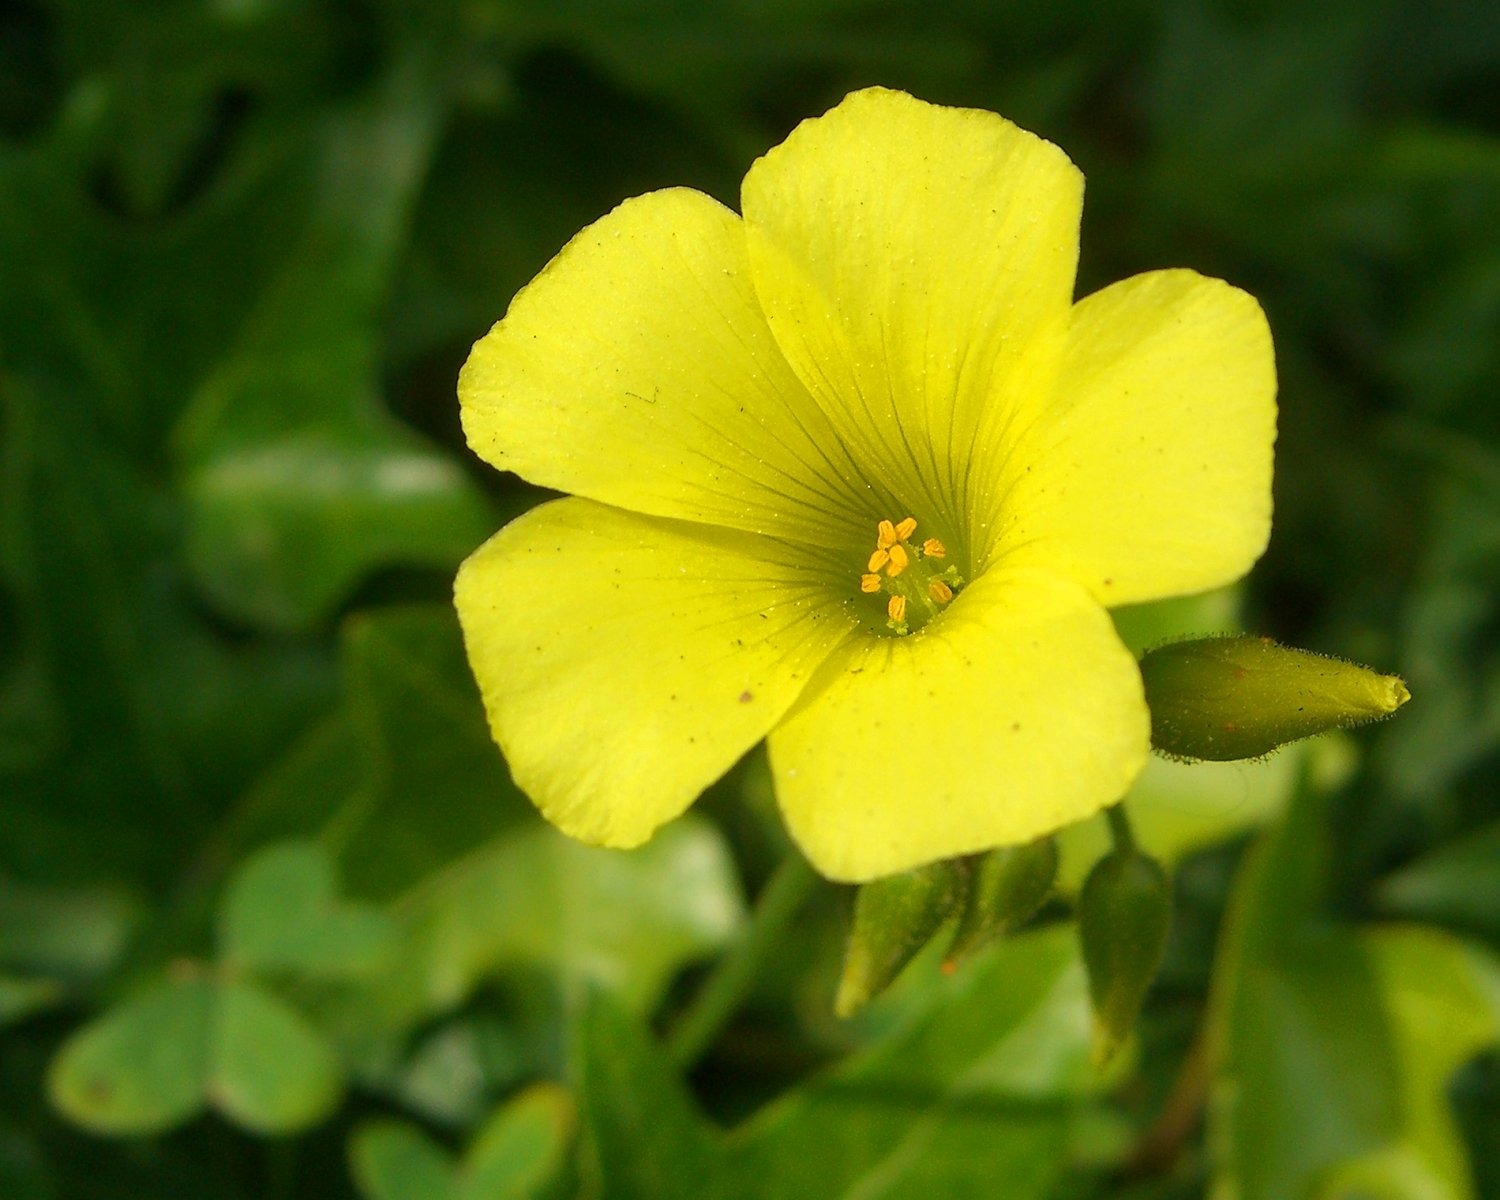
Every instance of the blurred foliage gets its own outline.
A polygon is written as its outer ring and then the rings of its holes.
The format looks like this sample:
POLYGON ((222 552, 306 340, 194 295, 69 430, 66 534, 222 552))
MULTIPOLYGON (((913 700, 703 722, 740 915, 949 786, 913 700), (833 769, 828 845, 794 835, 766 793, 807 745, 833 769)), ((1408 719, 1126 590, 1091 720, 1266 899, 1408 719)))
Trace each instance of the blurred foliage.
MULTIPOLYGON (((990 1196, 1101 1200, 1475 1197, 1500 1194, 1500 802, 1500 10, 1489 0, 978 2, 667 0, 6 0, 0 4, 0 1195, 18 1200, 294 1197, 437 1200, 515 1197, 990 1196), (1143 269, 1182 264, 1231 279, 1261 297, 1276 335, 1283 389, 1275 541, 1244 593, 1119 615, 1132 645, 1239 626, 1404 674, 1416 700, 1391 726, 1251 764, 1153 764, 1131 800, 1140 839, 1176 871, 1174 928, 1135 1042, 1102 1079, 1091 1072, 1086 988, 1064 903, 947 975, 929 953, 852 1022, 830 1015, 846 897, 826 888, 755 977, 747 1003, 685 1080, 663 1046, 705 972, 734 941, 782 846, 755 757, 645 851, 611 855, 565 843, 532 816, 488 739, 446 596, 466 552, 537 495, 474 464, 458 438, 453 381, 468 346, 567 237, 629 194, 684 183, 732 202, 749 160, 854 87, 877 82, 1001 112, 1063 145, 1088 175, 1082 290, 1143 269)), ((1062 838, 1061 894, 1072 895, 1105 845, 1097 821, 1062 838)))

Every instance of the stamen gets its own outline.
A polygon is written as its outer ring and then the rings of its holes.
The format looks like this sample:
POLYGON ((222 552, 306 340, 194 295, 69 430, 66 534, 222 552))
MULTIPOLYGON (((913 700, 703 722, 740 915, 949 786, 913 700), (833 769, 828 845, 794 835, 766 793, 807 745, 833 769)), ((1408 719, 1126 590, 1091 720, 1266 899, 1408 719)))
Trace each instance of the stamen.
POLYGON ((945 604, 952 600, 954 594, 951 588, 943 581, 939 579, 934 579, 929 584, 928 590, 931 597, 939 604, 945 604))
POLYGON ((908 516, 898 523, 894 529, 897 539, 904 541, 910 537, 917 527, 917 522, 914 517, 908 516))
POLYGON ((908 554, 901 544, 897 543, 891 546, 888 551, 889 563, 886 573, 893 578, 900 575, 907 567, 910 561, 908 554))
POLYGON ((880 590, 881 584, 881 580, 878 574, 869 573, 861 576, 860 584, 862 592, 867 594, 874 593, 880 590))
POLYGON ((887 549, 902 538, 891 521, 882 519, 878 524, 877 545, 879 549, 887 549))
POLYGON ((887 612, 891 621, 897 624, 904 623, 907 604, 905 597, 900 595, 892 595, 888 601, 887 612))
POLYGON ((924 541, 922 548, 923 554, 928 557, 941 558, 946 557, 946 550, 942 542, 935 538, 929 538, 924 541))
POLYGON ((878 571, 890 561, 891 555, 886 547, 881 547, 872 553, 867 564, 867 571, 872 572, 878 571))

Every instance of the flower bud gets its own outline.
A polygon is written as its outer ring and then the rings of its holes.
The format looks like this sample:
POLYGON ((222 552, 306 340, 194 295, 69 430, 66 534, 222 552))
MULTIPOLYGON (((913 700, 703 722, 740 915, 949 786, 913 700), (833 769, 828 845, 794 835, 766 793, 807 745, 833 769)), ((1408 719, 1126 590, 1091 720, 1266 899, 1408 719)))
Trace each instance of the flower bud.
POLYGON ((1111 1058, 1131 1030, 1162 957, 1172 914, 1170 884, 1159 862, 1131 847, 1118 847, 1096 863, 1083 884, 1078 903, 1079 931, 1095 1018, 1095 1060, 1101 1063, 1111 1058))
POLYGON ((905 965, 929 942, 948 917, 961 910, 968 894, 970 867, 966 860, 949 860, 859 886, 834 1008, 839 1017, 851 1016, 893 981, 905 965))
POLYGON ((948 962, 954 963, 976 951, 992 940, 1020 926, 1040 908, 1052 889, 1058 867, 1058 852, 1055 839, 1047 837, 1025 845, 997 848, 973 861, 969 895, 948 953, 948 962))
POLYGON ((1199 639, 1169 644, 1146 653, 1140 665, 1152 722, 1152 743, 1157 750, 1179 758, 1220 761, 1260 757, 1291 741, 1339 728, 1344 728, 1390 716, 1410 698, 1403 680, 1349 662, 1279 645, 1269 638, 1240 636, 1199 639))

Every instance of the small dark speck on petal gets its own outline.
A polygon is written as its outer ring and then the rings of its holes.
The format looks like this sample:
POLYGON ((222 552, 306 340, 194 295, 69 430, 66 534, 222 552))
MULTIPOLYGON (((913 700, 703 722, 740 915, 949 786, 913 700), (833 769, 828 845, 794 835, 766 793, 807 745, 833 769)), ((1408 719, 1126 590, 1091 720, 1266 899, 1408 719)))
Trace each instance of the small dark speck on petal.
POLYGON ((750 703, 753 699, 752 691, 746 690, 739 695, 739 702, 743 704, 746 703, 750 703))

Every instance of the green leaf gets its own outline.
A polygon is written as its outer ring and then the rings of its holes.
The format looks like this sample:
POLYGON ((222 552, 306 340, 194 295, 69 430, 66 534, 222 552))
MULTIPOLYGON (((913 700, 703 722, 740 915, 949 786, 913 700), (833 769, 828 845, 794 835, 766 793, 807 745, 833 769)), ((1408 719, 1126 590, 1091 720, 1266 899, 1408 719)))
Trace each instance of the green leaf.
POLYGON ((247 848, 272 840, 317 838, 333 854, 346 893, 363 899, 387 901, 449 867, 519 822, 534 820, 534 808, 513 785, 486 722, 451 605, 401 606, 364 612, 346 621, 340 633, 341 704, 337 710, 308 730, 246 794, 233 826, 232 842, 247 848))
POLYGON ((446 605, 386 609, 350 618, 342 632, 341 658, 346 711, 361 740, 358 753, 366 773, 364 783, 332 817, 323 834, 335 851, 349 892, 373 899, 391 899, 478 849, 503 830, 534 818, 534 808, 513 785, 488 727, 468 665, 454 610, 446 605))
POLYGON ((542 1083, 527 1089, 501 1106, 479 1130, 465 1155, 460 1173, 459 1200, 521 1200, 538 1195, 561 1171, 577 1125, 576 1106, 568 1091, 554 1084, 542 1083))
POLYGON ((56 981, 42 978, 29 978, 0 974, 0 1028, 55 1005, 63 998, 63 989, 56 981))
POLYGON ((187 556, 199 580, 218 606, 234 617, 275 629, 303 629, 323 620, 358 581, 375 567, 396 563, 448 570, 494 528, 493 514, 456 462, 395 422, 378 404, 377 315, 439 125, 441 79, 431 70, 429 48, 415 40, 370 102, 322 122, 308 148, 319 173, 304 228, 257 297, 229 353, 199 390, 176 433, 187 509, 187 556))
POLYGON ((1382 880, 1375 895, 1383 911, 1405 917, 1442 923, 1458 930, 1480 935, 1500 945, 1500 822, 1494 822, 1440 846, 1382 880))
POLYGON ((355 1182, 367 1200, 452 1200, 455 1194, 450 1156, 413 1125, 403 1121, 383 1119, 364 1123, 356 1129, 349 1142, 349 1158, 355 1182))
POLYGON ((385 1119, 366 1122, 357 1128, 349 1143, 349 1157, 355 1182, 367 1200, 457 1200, 451 1157, 416 1127, 404 1121, 385 1119))
POLYGON ((366 975, 380 968, 394 948, 392 924, 386 915, 367 905, 342 902, 337 899, 333 863, 326 849, 312 842, 288 842, 265 848, 244 863, 230 885, 221 914, 220 951, 231 963, 257 970, 290 971, 321 978, 366 975))
POLYGON ((49 1072, 48 1087, 53 1102, 67 1118, 93 1131, 109 1134, 143 1134, 163 1131, 188 1119, 200 1109, 211 1068, 211 1035, 216 997, 212 981, 195 977, 179 980, 163 979, 89 1024, 64 1043, 49 1072))
POLYGON ((498 1107, 479 1129, 459 1164, 417 1127, 405 1121, 379 1120, 362 1123, 350 1140, 349 1153, 355 1181, 368 1200, 524 1200, 539 1195, 563 1167, 576 1122, 575 1106, 567 1092, 555 1084, 541 1083, 525 1090, 498 1107))
POLYGON ((950 976, 933 976, 915 1004, 908 1004, 891 1030, 863 1050, 774 1102, 730 1137, 734 1178, 753 1181, 753 1195, 927 1200, 931 1197, 1003 1195, 1009 1200, 1038 1200, 1055 1195, 1078 1096, 1090 1085, 1090 1013, 1085 977, 1072 927, 1064 925, 1002 941, 950 976))
POLYGON ((725 945, 742 919, 742 901, 732 865, 719 834, 707 823, 689 816, 665 828, 647 846, 628 852, 586 847, 538 823, 509 834, 416 892, 395 911, 403 923, 404 949, 394 969, 367 990, 363 1000, 381 1014, 380 1023, 391 1027, 458 1006, 481 980, 495 973, 531 968, 560 983, 592 982, 605 985, 636 1011, 649 1009, 679 966, 725 945))
POLYGON ((26 886, 0 875, 0 965, 82 981, 91 980, 110 970, 120 958, 138 917, 137 905, 121 892, 100 888, 82 889, 26 886))
POLYGON ((67 1118, 97 1133, 128 1135, 157 1133, 183 1123, 209 1102, 240 1125, 259 1133, 288 1132, 314 1124, 327 1115, 339 1100, 342 1083, 341 1067, 326 1041, 286 1004, 254 984, 196 976, 161 980, 96 1019, 66 1041, 51 1065, 48 1083, 53 1102, 67 1118))
POLYGON ((1218 965, 1214 1026, 1224 1048, 1216 1086, 1222 1101, 1210 1109, 1210 1140, 1223 1148, 1220 1185, 1246 1200, 1275 1200, 1294 1195, 1431 1197, 1435 1200, 1470 1200, 1473 1190, 1446 1097, 1448 1075, 1500 1032, 1500 976, 1493 961, 1436 930, 1388 928, 1367 930, 1334 922, 1318 913, 1328 835, 1319 793, 1305 787, 1284 824, 1255 849, 1237 888, 1218 965))
MULTIPOLYGON (((663 1047, 650 1038, 639 1019, 605 988, 584 986, 574 1020, 570 1079, 578 1097, 588 1159, 585 1171, 592 1170, 594 1191, 602 1200, 708 1200, 728 1193, 713 1133, 669 1064, 663 1047)), ((818 1195, 814 1192, 781 1191, 783 1195, 818 1195)), ((762 1194, 779 1194, 773 1187, 762 1194)))
POLYGON ((272 994, 248 982, 224 981, 217 989, 210 1074, 207 1083, 208 1098, 228 1117, 249 1130, 266 1134, 291 1132, 317 1124, 336 1107, 342 1092, 342 1069, 330 1045, 300 1015, 272 994))
POLYGON ((1371 1194, 1402 1200, 1410 1196, 1465 1200, 1476 1195, 1466 1152, 1448 1102, 1448 1086, 1453 1073, 1478 1052, 1500 1041, 1500 962, 1440 931, 1411 926, 1374 929, 1360 936, 1390 1020, 1399 1087, 1399 1118, 1394 1140, 1366 1157, 1341 1166, 1328 1180, 1326 1196, 1352 1199, 1371 1194))

